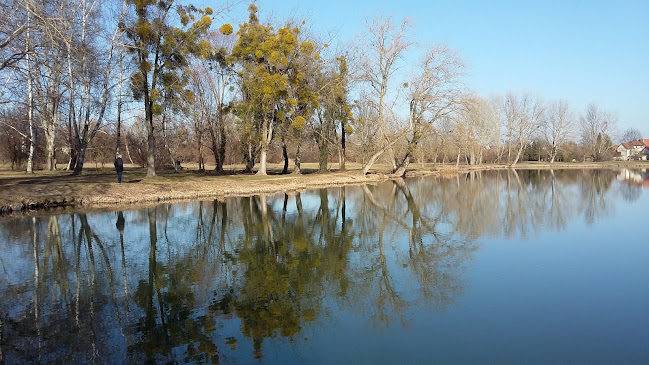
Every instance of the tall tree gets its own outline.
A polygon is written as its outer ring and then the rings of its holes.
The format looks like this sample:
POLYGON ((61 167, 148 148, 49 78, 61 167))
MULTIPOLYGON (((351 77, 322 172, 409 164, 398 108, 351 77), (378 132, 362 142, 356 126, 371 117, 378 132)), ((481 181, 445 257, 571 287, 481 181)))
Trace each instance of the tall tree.
POLYGON ((346 150, 347 136, 353 129, 354 118, 351 110, 351 106, 348 101, 349 85, 351 79, 346 55, 342 55, 335 58, 335 62, 332 63, 331 69, 324 72, 319 76, 319 82, 321 85, 319 89, 319 105, 316 112, 317 116, 317 121, 315 129, 316 139, 320 148, 319 168, 321 171, 326 170, 329 151, 329 145, 337 145, 340 170, 345 170, 346 158, 346 150), (337 132, 340 129, 340 136, 339 138, 337 132))
POLYGON ((284 119, 279 119, 280 131, 282 142, 282 148, 284 160, 284 167, 282 173, 288 173, 289 158, 287 150, 288 144, 294 142, 295 146, 294 166, 293 173, 297 174, 301 173, 301 152, 302 144, 306 138, 307 121, 312 120, 317 108, 321 105, 321 85, 319 81, 324 62, 321 58, 314 42, 308 41, 301 41, 299 50, 290 61, 294 67, 287 91, 289 100, 295 100, 296 102, 283 103, 280 116, 284 119))
MULTIPOLYGON (((364 52, 360 63, 361 73, 361 79, 369 84, 372 95, 372 105, 376 110, 379 135, 383 142, 379 150, 374 153, 365 164, 362 169, 363 174, 367 174, 370 168, 384 152, 391 150, 397 139, 391 139, 388 133, 387 119, 392 112, 387 101, 389 88, 393 80, 394 73, 398 67, 397 63, 413 43, 407 39, 407 34, 412 27, 410 19, 404 19, 398 26, 394 25, 391 18, 378 17, 371 21, 367 21, 366 27, 369 35, 363 44, 364 52)), ((393 168, 397 167, 392 153, 393 168)))
POLYGON ((25 0, 27 8, 38 27, 32 26, 31 37, 33 38, 32 69, 34 88, 34 99, 45 141, 45 169, 52 170, 56 169, 55 148, 55 141, 64 89, 63 79, 67 54, 64 45, 64 31, 70 22, 68 2, 45 1, 41 2, 25 0))
POLYGON ((542 127, 542 133, 546 141, 550 146, 550 163, 554 162, 560 147, 572 139, 576 119, 567 101, 563 99, 550 103, 545 111, 542 127))
POLYGON ((211 49, 209 42, 201 38, 211 25, 212 9, 208 7, 203 10, 191 5, 181 5, 173 0, 127 0, 131 12, 135 18, 123 23, 123 30, 132 43, 129 47, 139 68, 131 76, 131 86, 134 97, 144 103, 147 138, 147 177, 156 176, 155 163, 155 135, 154 116, 163 113, 163 90, 174 93, 186 93, 185 87, 189 78, 187 74, 183 74, 189 64, 188 58, 193 54, 203 58, 209 57, 211 49))
POLYGON ((444 46, 437 46, 427 52, 423 58, 421 66, 421 73, 417 74, 410 85, 410 105, 409 128, 412 134, 408 136, 408 144, 405 152, 399 160, 394 173, 399 176, 403 176, 415 151, 425 132, 436 122, 451 115, 459 109, 461 100, 461 93, 459 81, 464 65, 461 59, 454 50, 444 46))
POLYGON ((510 151, 509 155, 511 158, 511 145, 516 147, 516 154, 513 160, 510 160, 510 166, 514 166, 520 159, 523 152, 539 129, 541 118, 543 114, 543 106, 540 99, 527 93, 520 95, 511 92, 506 95, 504 108, 507 128, 509 137, 508 142, 510 146, 510 151))
POLYGON ((464 149, 467 154, 468 163, 473 165, 482 163, 485 149, 493 147, 497 145, 499 137, 499 119, 496 111, 488 101, 477 96, 470 95, 463 98, 458 123, 464 126, 460 128, 468 133, 464 149))
MULTIPOLYGON (((107 43, 101 42, 101 38, 106 37, 96 20, 101 18, 101 12, 106 11, 106 7, 100 7, 96 1, 80 0, 77 7, 70 7, 76 12, 70 15, 72 20, 66 34, 65 43, 67 51, 67 59, 70 112, 69 119, 72 126, 75 153, 76 159, 73 174, 79 176, 82 172, 88 146, 102 126, 106 110, 111 97, 111 91, 114 85, 110 82, 114 77, 115 60, 114 56, 122 37, 120 28, 117 23, 107 43), (100 44, 105 44, 105 48, 101 48, 100 44), (104 58, 98 56, 103 53, 104 58)), ((121 118, 121 100, 118 100, 118 118, 121 118)), ((122 8, 118 21, 122 21, 126 9, 122 8)), ((118 85, 121 90, 121 68, 118 78, 118 85)))
POLYGON ((200 100, 203 106, 200 113, 204 113, 205 129, 210 138, 210 146, 215 162, 215 170, 220 173, 224 173, 223 166, 225 162, 226 142, 226 127, 227 115, 231 112, 232 94, 230 90, 233 85, 234 71, 229 57, 235 42, 232 27, 228 24, 221 27, 218 32, 212 32, 207 36, 212 45, 212 53, 210 57, 197 66, 205 71, 195 75, 196 81, 201 88, 200 100))
MULTIPOLYGON (((28 27, 25 38, 26 67, 28 94, 28 102, 27 106, 28 112, 29 137, 29 151, 26 170, 27 173, 33 173, 33 163, 36 140, 36 134, 34 126, 34 112, 33 79, 30 50, 31 44, 31 34, 28 27)), ((29 8, 27 8, 27 25, 31 27, 31 16, 29 8)))
POLYGON ((611 136, 614 132, 617 122, 617 118, 614 114, 602 109, 596 103, 590 103, 587 107, 584 115, 580 116, 580 121, 581 141, 586 155, 590 156, 595 161, 599 161, 603 160, 607 153, 612 150, 611 136))
POLYGON ((310 57, 319 58, 313 47, 302 47, 298 39, 300 29, 289 24, 276 30, 272 27, 260 24, 257 14, 258 8, 253 4, 249 6, 249 21, 241 25, 237 34, 239 38, 232 51, 233 60, 238 64, 238 72, 243 97, 237 108, 243 124, 260 142, 260 162, 259 175, 267 175, 267 153, 277 126, 287 120, 292 121, 297 119, 296 109, 299 101, 290 92, 290 87, 298 85, 302 77, 297 60, 300 57, 310 57))

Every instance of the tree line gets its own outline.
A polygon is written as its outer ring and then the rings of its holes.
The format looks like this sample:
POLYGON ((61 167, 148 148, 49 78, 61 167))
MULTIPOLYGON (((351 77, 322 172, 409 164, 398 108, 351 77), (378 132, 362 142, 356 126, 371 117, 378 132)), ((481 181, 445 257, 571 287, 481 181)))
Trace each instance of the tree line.
MULTIPOLYGON (((284 161, 283 172, 300 172, 301 161, 317 161, 320 170, 326 170, 335 158, 343 171, 348 159, 361 164, 363 173, 368 173, 376 162, 390 163, 394 174, 403 175, 411 162, 427 162, 479 164, 487 161, 513 165, 523 160, 567 161, 591 159, 597 161, 611 157, 617 122, 615 114, 592 103, 579 115, 566 100, 546 100, 530 92, 509 92, 504 95, 480 96, 465 85, 466 66, 459 52, 447 45, 419 46, 413 41, 413 22, 381 16, 366 20, 364 32, 346 45, 334 47, 312 31, 304 20, 288 20, 278 25, 260 19, 256 4, 248 5, 248 18, 237 27, 217 21, 226 13, 243 4, 222 2, 219 9, 203 8, 173 0, 44 0, 3 0, 0 22, 0 146, 0 158, 14 169, 57 169, 57 163, 80 175, 86 162, 111 163, 116 153, 124 153, 127 161, 147 168, 147 176, 154 176, 159 166, 179 168, 179 161, 195 162, 202 171, 208 163, 223 174, 225 165, 243 163, 247 172, 267 173, 267 161, 284 161), (409 62, 414 53, 419 56, 419 62, 409 62)), ((638 131, 631 129, 623 137, 641 138, 638 131)))

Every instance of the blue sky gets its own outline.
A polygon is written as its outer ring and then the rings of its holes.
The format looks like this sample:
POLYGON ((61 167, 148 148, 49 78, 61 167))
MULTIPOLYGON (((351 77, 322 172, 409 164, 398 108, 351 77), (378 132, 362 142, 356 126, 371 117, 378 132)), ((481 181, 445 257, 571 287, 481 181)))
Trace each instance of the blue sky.
MULTIPOLYGON (((340 0, 318 1, 296 0, 258 0, 262 22, 272 19, 281 20, 290 17, 306 19, 315 32, 337 31, 339 42, 349 42, 364 29, 364 19, 380 14, 391 15, 397 20, 406 17, 412 18, 416 26, 412 37, 423 46, 443 42, 460 51, 468 67, 467 85, 483 96, 510 91, 526 91, 537 93, 547 100, 562 98, 569 100, 574 110, 580 114, 589 102, 594 102, 619 116, 619 132, 631 126, 639 129, 645 138, 649 138, 649 0, 633 1, 420 1, 407 0, 393 1, 376 0, 372 1, 340 0)), ((246 20, 245 11, 246 5, 242 5, 238 11, 226 15, 225 20, 236 25, 246 20)))

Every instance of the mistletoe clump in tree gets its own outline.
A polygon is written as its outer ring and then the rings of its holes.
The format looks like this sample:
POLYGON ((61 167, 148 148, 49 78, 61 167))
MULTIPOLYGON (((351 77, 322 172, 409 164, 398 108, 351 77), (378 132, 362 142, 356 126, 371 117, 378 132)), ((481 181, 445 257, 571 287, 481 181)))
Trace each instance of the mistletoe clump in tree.
POLYGON ((239 81, 242 93, 242 101, 236 106, 242 125, 242 129, 248 131, 251 141, 258 141, 260 150, 260 166, 258 174, 267 175, 267 152, 277 126, 288 124, 295 127, 303 126, 308 115, 303 115, 307 109, 304 103, 313 103, 318 98, 299 95, 296 91, 303 82, 304 73, 300 70, 305 64, 306 59, 318 61, 319 57, 314 47, 304 42, 300 43, 298 38, 300 29, 289 24, 277 30, 270 26, 265 26, 259 23, 256 5, 249 6, 249 21, 241 25, 237 33, 238 39, 231 53, 232 61, 237 65, 239 81))

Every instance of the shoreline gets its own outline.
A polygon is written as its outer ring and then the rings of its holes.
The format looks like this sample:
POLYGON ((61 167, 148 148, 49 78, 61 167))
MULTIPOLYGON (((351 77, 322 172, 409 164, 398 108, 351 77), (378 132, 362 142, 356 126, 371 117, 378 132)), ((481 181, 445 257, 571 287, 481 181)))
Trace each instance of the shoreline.
MULTIPOLYGON (((114 183, 115 173, 106 169, 74 177, 64 171, 44 172, 31 176, 23 174, 10 173, 8 178, 0 173, 0 186, 3 192, 0 198, 0 218, 7 219, 28 215, 46 213, 60 209, 95 210, 135 209, 167 202, 182 202, 264 194, 288 193, 328 187, 374 184, 400 178, 380 168, 362 176, 359 169, 353 168, 345 172, 336 171, 323 173, 311 172, 298 175, 273 174, 264 176, 246 174, 218 175, 191 170, 176 174, 163 170, 156 178, 146 178, 142 169, 127 170, 122 184, 114 183)), ((512 168, 519 170, 533 170, 649 168, 649 161, 630 162, 610 161, 601 163, 520 163, 512 168)), ((405 177, 426 176, 454 176, 471 171, 505 170, 513 167, 505 165, 486 164, 473 166, 438 165, 420 166, 412 164, 405 177)))

